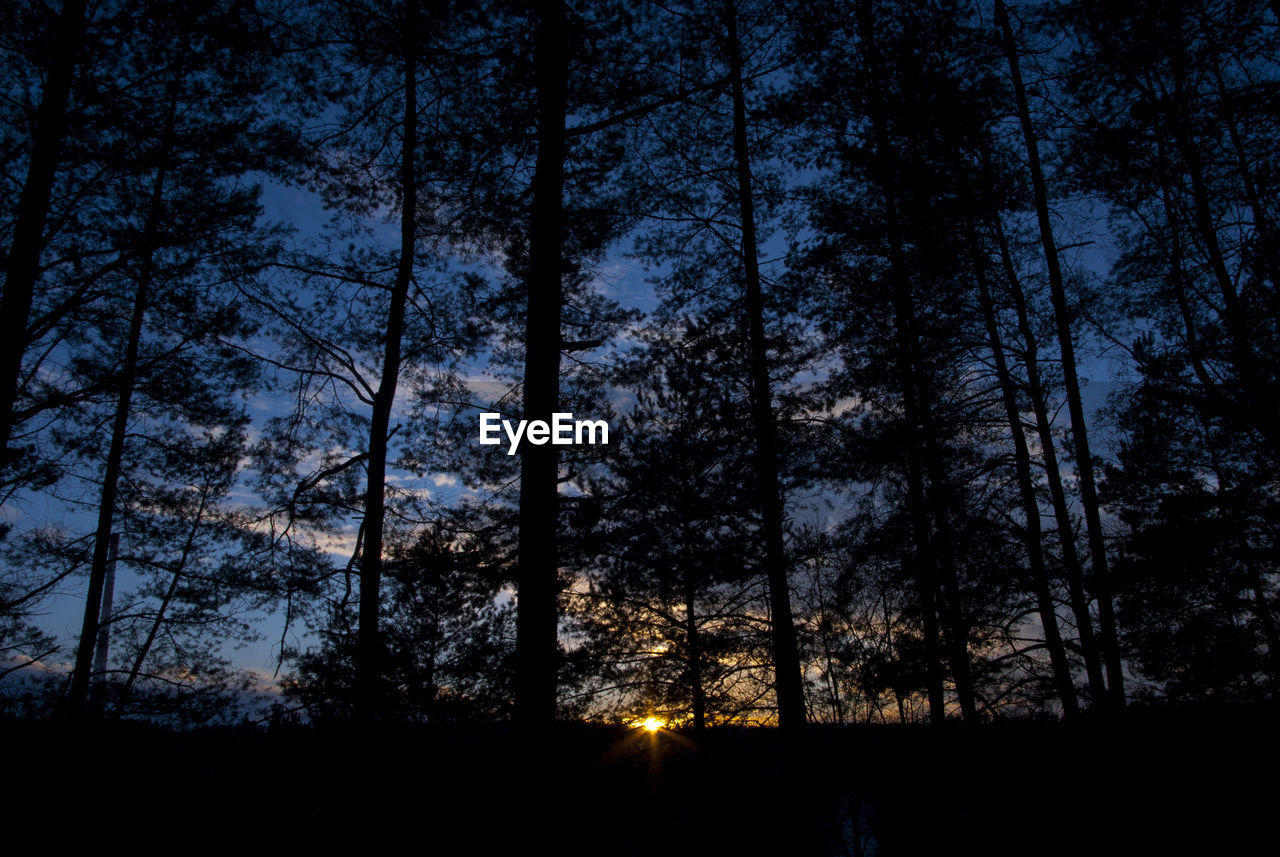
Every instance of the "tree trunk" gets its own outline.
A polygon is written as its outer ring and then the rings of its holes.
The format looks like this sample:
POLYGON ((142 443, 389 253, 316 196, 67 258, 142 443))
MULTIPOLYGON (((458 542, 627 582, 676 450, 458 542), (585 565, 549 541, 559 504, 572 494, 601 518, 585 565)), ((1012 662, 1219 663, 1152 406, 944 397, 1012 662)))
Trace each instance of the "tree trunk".
MULTIPOLYGON (((1188 60, 1184 46, 1178 41, 1174 46, 1173 71, 1175 90, 1168 106, 1166 120, 1186 167, 1191 186, 1194 221, 1209 259, 1210 266, 1222 297, 1229 338, 1237 367, 1245 384, 1250 406, 1263 409, 1258 415, 1263 426, 1270 433, 1273 423, 1269 416, 1272 410, 1259 396, 1264 393, 1263 381, 1253 353, 1251 330, 1242 301, 1227 267, 1226 260, 1213 219, 1211 194, 1205 179, 1203 162, 1200 153, 1191 137, 1182 107, 1189 101, 1183 86, 1186 77, 1188 60)), ((1167 11, 1171 18, 1180 13, 1178 6, 1170 6, 1167 11)), ((1176 29, 1178 22, 1172 19, 1171 24, 1176 29)))
POLYGON ((845 715, 840 693, 839 682, 834 654, 831 645, 831 636, 828 632, 829 624, 827 614, 827 605, 826 594, 822 585, 822 571, 820 562, 815 568, 814 583, 819 605, 819 633, 826 670, 826 683, 836 725, 844 725, 845 715))
POLYGON ((978 719, 968 651, 968 625, 964 617, 954 547, 955 539, 951 521, 952 500, 936 424, 932 412, 932 399, 925 374, 920 372, 919 385, 921 402, 920 410, 925 440, 926 459, 929 475, 929 484, 926 496, 937 532, 935 554, 937 558, 942 595, 941 613, 946 625, 945 641, 956 693, 964 723, 976 726, 978 719))
MULTIPOLYGON (((537 99, 537 152, 530 217, 528 297, 526 320, 524 385, 524 419, 550 421, 559 403, 562 290, 562 243, 565 122, 568 76, 565 12, 562 0, 539 0, 535 52, 537 99)), ((516 718, 525 728, 549 725, 556 717, 558 653, 558 466, 556 446, 522 444, 519 511, 516 718)))
POLYGON ((802 676, 790 602, 783 531, 784 510, 779 476, 777 427, 774 421, 764 328, 764 315, 754 217, 754 203, 745 114, 745 101, 736 9, 731 1, 725 11, 733 104, 735 154, 739 210, 742 228, 741 251, 746 277, 746 309, 749 338, 753 425, 756 437, 756 462, 766 546, 765 562, 770 595, 772 640, 779 725, 784 731, 803 730, 806 720, 802 676))
POLYGON ((19 201, 12 242, 7 258, 3 296, 0 300, 0 404, 0 469, 7 467, 13 456, 8 447, 14 426, 14 407, 20 394, 22 362, 28 338, 27 323, 33 301, 53 185, 66 123, 68 102, 86 25, 86 0, 66 0, 56 25, 47 80, 35 118, 28 172, 19 201))
MULTIPOLYGON (((113 609, 114 585, 119 542, 119 534, 112 532, 109 544, 106 571, 99 615, 99 624, 92 669, 93 674, 101 676, 105 679, 109 663, 110 649, 110 629, 109 622, 113 609)), ((103 695, 105 688, 101 680, 98 686, 98 705, 101 706, 104 701, 103 695)))
MULTIPOLYGON (((136 383, 141 335, 154 268, 154 253, 150 251, 144 255, 134 297, 131 319, 107 459, 105 464, 88 590, 70 694, 72 708, 83 708, 87 700, 94 644, 99 626, 99 617, 120 476, 132 396, 136 383)), ((164 173, 162 169, 157 178, 144 238, 145 245, 153 248, 158 229, 164 173)))
POLYGON ((1064 374, 1064 385, 1070 416, 1080 481, 1081 501, 1084 511, 1092 564, 1094 590, 1097 597, 1109 703, 1117 710, 1125 706, 1124 680, 1110 585, 1110 575, 1100 517, 1100 509, 1080 390, 1066 294, 1048 208, 1047 192, 1019 64, 1017 49, 1003 0, 996 0, 996 18, 1001 29, 1015 94, 1020 123, 1027 152, 1038 224, 1046 262, 1064 374))
POLYGON ((909 512, 912 523, 914 550, 908 561, 910 575, 916 580, 922 618, 930 715, 931 722, 937 727, 945 723, 945 704, 936 601, 936 561, 924 490, 922 425, 918 389, 919 345, 916 337, 914 311, 897 211, 897 197, 893 182, 895 168, 884 109, 880 64, 868 0, 858 3, 859 33, 866 51, 871 79, 871 114, 889 246, 898 358, 907 434, 907 463, 909 490, 909 512))
POLYGON ((107 459, 105 464, 86 604, 70 692, 70 702, 73 710, 82 712, 87 702, 93 650, 99 626, 99 616, 109 552, 132 397, 137 379, 141 337, 155 265, 155 253, 164 216, 164 194, 168 160, 171 153, 182 72, 179 62, 160 147, 161 160, 157 170, 141 241, 141 261, 133 302, 131 318, 107 459))
POLYGON ((357 716, 365 721, 383 715, 386 701, 382 685, 384 662, 379 626, 381 601, 380 590, 384 538, 386 473, 390 431, 390 417, 400 374, 405 310, 414 267, 417 223, 417 184, 415 162, 417 146, 417 98, 418 0, 405 0, 406 17, 404 53, 405 97, 400 181, 402 198, 399 262, 391 294, 380 384, 373 401, 369 440, 368 472, 364 518, 364 535, 360 566, 359 626, 357 640, 357 716))
POLYGON ((1075 720, 1079 712, 1077 697, 1065 649, 1058 626, 1058 619, 1042 543, 1040 509, 1032 477, 1029 451, 1017 402, 1016 391, 1008 365, 998 327, 994 305, 987 280, 985 266, 987 261, 979 246, 976 231, 971 222, 966 222, 966 229, 974 257, 974 268, 984 322, 996 367, 1002 399, 1014 446, 1016 472, 1025 519, 1025 535, 1033 584, 1057 690, 1066 720, 1075 720))
POLYGON ((1034 411, 1046 476, 1058 531, 1070 605, 1076 622, 1093 705, 1102 705, 1107 695, 1101 659, 1085 592, 1083 567, 1076 546, 1073 523, 1062 482, 1046 397, 1039 371, 1038 346, 1031 326, 1027 305, 1000 221, 997 217, 992 220, 993 233, 996 239, 1018 320, 1019 333, 1022 338, 1029 393, 1034 411))
MULTIPOLYGON (((1227 268, 1225 255, 1213 220, 1212 193, 1205 179, 1203 161, 1188 131, 1179 101, 1169 112, 1169 120, 1179 152, 1186 166, 1191 186, 1194 222, 1204 247, 1223 302, 1223 309, 1231 351, 1243 389, 1239 408, 1246 420, 1261 430, 1266 438, 1274 443, 1280 439, 1280 423, 1273 390, 1254 350, 1254 325, 1250 323, 1247 309, 1227 268)), ((1238 156, 1238 165, 1255 218, 1255 228, 1263 251, 1264 267, 1270 276, 1275 277, 1275 260, 1268 222, 1255 190, 1229 111, 1226 119, 1238 156)), ((1179 53, 1179 68, 1184 63, 1179 53)))

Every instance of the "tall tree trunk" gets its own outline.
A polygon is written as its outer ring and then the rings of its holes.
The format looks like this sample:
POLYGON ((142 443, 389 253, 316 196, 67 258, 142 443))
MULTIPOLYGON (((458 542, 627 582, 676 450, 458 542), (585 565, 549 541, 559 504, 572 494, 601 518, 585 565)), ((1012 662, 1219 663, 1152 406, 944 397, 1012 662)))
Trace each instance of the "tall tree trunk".
MULTIPOLYGON (((1161 167, 1161 198, 1167 221, 1169 274, 1168 280, 1183 329, 1185 349, 1192 369, 1203 390, 1203 401, 1194 404, 1207 406, 1207 411, 1248 428, 1260 428, 1268 438, 1276 437, 1276 425, 1269 415, 1273 410, 1267 402, 1250 397, 1242 402, 1233 398, 1209 372, 1204 344, 1199 334, 1191 302, 1191 289, 1187 284, 1185 259, 1186 255, 1179 220, 1180 215, 1175 204, 1169 178, 1173 166, 1168 161, 1163 142, 1157 141, 1158 161, 1161 167)), ((1255 212, 1255 224, 1259 231, 1259 241, 1264 243, 1264 253, 1268 253, 1263 213, 1259 207, 1255 212)), ((1168 396, 1180 402, 1188 401, 1183 395, 1169 389, 1168 396)), ((1232 351, 1238 367, 1240 355, 1233 338, 1232 351)))
POLYGON ((1040 508, 1032 478, 1030 454, 1017 401, 1016 390, 1008 365, 986 274, 986 259, 980 248, 976 231, 971 221, 966 221, 966 230, 973 256, 974 269, 985 326, 996 369, 1006 416, 1014 446, 1015 466, 1025 521, 1025 537, 1037 605, 1053 672, 1055 684, 1066 720, 1074 720, 1079 714, 1077 696, 1060 630, 1042 543, 1040 508))
MULTIPOLYGON (((685 627, 687 647, 688 675, 695 732, 704 732, 706 721, 706 703, 702 664, 703 641, 698 623, 695 567, 695 543, 698 538, 691 523, 691 514, 685 517, 681 531, 681 577, 685 610, 685 627)), ((689 497, 686 483, 681 483, 681 508, 691 512, 696 502, 689 497)))
MULTIPOLYGON (((550 421, 558 408, 561 347, 563 194, 568 63, 564 4, 559 0, 539 0, 535 52, 537 99, 537 152, 530 217, 528 297, 526 320, 524 385, 524 419, 550 421)), ((521 444, 521 483, 519 509, 516 717, 524 727, 549 725, 556 716, 558 653, 558 463, 555 445, 521 444)))
POLYGON ((380 592, 384 538, 386 473, 390 431, 390 417, 400 375, 405 311, 414 268, 417 224, 417 183, 415 161, 417 146, 417 102, 418 0, 405 0, 404 61, 405 94, 400 176, 402 203, 400 230, 399 264, 391 293, 380 383, 373 401, 368 449, 366 497, 364 515, 364 535, 360 564, 359 626, 357 640, 357 717, 366 720, 381 716, 386 702, 382 685, 384 662, 379 626, 381 601, 380 592))
MULTIPOLYGON (((111 436, 103 477, 88 590, 70 694, 72 708, 83 708, 87 700, 92 661, 92 654, 99 626, 99 617, 120 476, 132 396, 136 384, 141 336, 154 269, 154 251, 148 250, 144 255, 136 287, 111 436)), ((157 178, 143 241, 148 248, 154 247, 161 213, 163 177, 163 169, 157 178)))
POLYGON ((969 627, 964 617, 954 546, 955 537, 951 522, 952 499, 936 423, 932 413, 932 399, 927 378, 923 372, 919 376, 920 407, 929 481, 926 497, 937 532, 935 554, 937 558, 942 595, 941 613, 946 626, 944 638, 956 693, 963 720, 967 725, 977 725, 978 717, 968 651, 969 627))
POLYGON ((437 673, 442 637, 440 622, 442 612, 440 603, 441 589, 444 584, 439 573, 436 573, 436 577, 431 608, 431 626, 426 661, 423 671, 423 684, 425 688, 425 698, 423 713, 428 724, 434 723, 435 704, 438 696, 437 673))
MULTIPOLYGON (((107 564, 100 610, 98 632, 91 673, 105 677, 109 665, 110 651, 110 628, 109 621, 113 612, 113 604, 115 573, 119 542, 119 534, 112 532, 109 545, 107 564)), ((104 697, 105 685, 99 684, 99 707, 105 701, 104 697)))
POLYGON ((1046 396, 1039 370, 1038 346, 1031 326, 1028 308, 999 218, 992 217, 992 227, 1017 315, 1019 332, 1022 339, 1029 394, 1034 412, 1044 466, 1057 527, 1070 605, 1075 619, 1093 705, 1103 705, 1106 698, 1106 689, 1101 658, 1085 591, 1083 566, 1075 543, 1074 526, 1062 481, 1046 396))
POLYGON ((22 363, 28 337, 27 323, 33 301, 53 185, 66 125, 68 101, 86 26, 86 0, 66 0, 56 24, 47 78, 35 119, 28 172, 19 201, 12 242, 7 255, 3 296, 0 300, 0 422, 0 471, 8 465, 11 457, 9 444, 14 426, 14 407, 20 392, 22 363))
POLYGON ((754 218, 754 201, 746 123, 742 62, 735 3, 728 2, 725 9, 734 121, 734 141, 739 209, 742 230, 741 251, 746 277, 746 309, 749 339, 753 426, 756 437, 756 462, 766 546, 766 572, 770 594, 772 640, 779 725, 785 731, 803 730, 806 720, 800 663, 790 602, 783 531, 784 510, 779 473, 777 429, 773 413, 764 325, 763 303, 754 218))
MULTIPOLYGON (((1192 190, 1194 220, 1209 259, 1210 267, 1222 297, 1225 319, 1234 359, 1248 392, 1256 396, 1261 388, 1261 381, 1250 341, 1251 331, 1242 302, 1227 267, 1225 258, 1213 220, 1210 192, 1204 178, 1200 155, 1185 129, 1180 115, 1175 111, 1172 117, 1179 151, 1187 168, 1192 190)), ((1271 431, 1273 427, 1269 420, 1263 420, 1264 427, 1271 431)), ((1249 402, 1254 407, 1267 407, 1263 402, 1249 402)))
POLYGON ((1102 529, 1093 465, 1079 385, 1070 317, 1058 253, 1051 225, 1046 186, 1020 68, 1017 48, 1003 0, 996 0, 996 17, 1001 30, 1014 90, 1019 119, 1027 152, 1038 224, 1050 283, 1050 290, 1063 366, 1064 382, 1080 479, 1081 502, 1084 511, 1092 565, 1094 589, 1098 604, 1103 655, 1106 667, 1108 700, 1113 709, 1122 709, 1125 704, 1124 679, 1112 598, 1109 566, 1102 529))
MULTIPOLYGON (((1167 253, 1169 269, 1168 281, 1182 324, 1185 350, 1192 369, 1203 390, 1203 404, 1207 405, 1206 411, 1233 421, 1250 421, 1252 414, 1242 411, 1222 389, 1222 385, 1209 372, 1204 347, 1192 308, 1186 277, 1185 252, 1178 212, 1173 200, 1173 194, 1168 178, 1171 173, 1162 142, 1158 144, 1158 158, 1161 169, 1161 198, 1167 221, 1168 249, 1167 253)), ((1172 390, 1168 390, 1169 396, 1182 403, 1188 399, 1172 390)))
POLYGON ((83 712, 87 703, 93 650, 100 623, 99 619, 117 497, 132 397, 137 381, 141 337, 155 266, 155 255, 164 216, 164 193, 169 160, 172 150, 177 108, 182 78, 181 62, 179 61, 161 140, 160 157, 141 239, 140 267, 136 285, 111 438, 104 470, 88 590, 70 692, 72 710, 83 712))
POLYGON ((939 637, 936 591, 936 560, 924 489, 921 403, 918 392, 919 346, 915 331, 916 323, 898 215, 897 194, 893 184, 896 172, 885 112, 881 66, 872 20, 869 0, 860 0, 858 7, 859 34, 866 52, 871 80, 871 109, 876 157, 883 199, 893 285, 896 344, 907 431, 907 461, 909 492, 909 512, 912 523, 914 549, 909 559, 909 573, 916 580, 922 618, 930 715, 931 723, 940 726, 945 722, 945 701, 939 637))

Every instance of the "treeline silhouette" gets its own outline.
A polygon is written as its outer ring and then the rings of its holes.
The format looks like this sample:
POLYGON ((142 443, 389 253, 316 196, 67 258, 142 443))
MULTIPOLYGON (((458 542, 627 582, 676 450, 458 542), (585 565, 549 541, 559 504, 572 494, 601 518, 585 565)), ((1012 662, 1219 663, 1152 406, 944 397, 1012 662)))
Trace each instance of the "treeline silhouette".
POLYGON ((813 725, 1115 719, 1126 706, 1266 702, 1280 684, 1280 234, 1280 21, 1273 3, 1226 0, 1038 3, 725 0, 668 3, 450 0, 160 3, 153 0, 14 0, 0 8, 3 449, 0 643, 10 712, 195 722, 235 719, 262 682, 233 652, 269 628, 285 693, 246 715, 275 722, 437 723, 505 719, 534 730, 561 720, 689 726, 768 724, 794 735, 813 725), (609 445, 479 445, 479 414, 550 422, 557 412, 610 422, 609 445), (40 625, 51 604, 75 596, 84 607, 78 644, 40 625), (1104 408, 1085 380, 1115 371, 1118 382, 1104 408))

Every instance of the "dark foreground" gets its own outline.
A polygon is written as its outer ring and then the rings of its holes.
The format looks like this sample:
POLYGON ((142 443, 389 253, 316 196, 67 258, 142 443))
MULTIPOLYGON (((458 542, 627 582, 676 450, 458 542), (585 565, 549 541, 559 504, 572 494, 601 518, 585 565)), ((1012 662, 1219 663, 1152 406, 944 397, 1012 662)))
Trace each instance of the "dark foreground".
POLYGON ((545 843, 558 855, 794 855, 997 854, 1228 853, 1252 839, 1271 840, 1280 768, 1280 709, 1242 708, 1131 713, 1118 724, 1005 723, 976 730, 878 727, 813 730, 801 747, 787 748, 773 730, 713 730, 696 742, 691 735, 564 725, 535 740, 522 740, 504 726, 460 726, 380 731, 294 727, 271 731, 226 729, 177 733, 133 723, 79 727, 53 722, 2 721, 4 808, 12 830, 30 828, 51 845, 73 827, 114 845, 133 843, 179 849, 198 843, 253 853, 355 847, 361 852, 529 854, 545 843))

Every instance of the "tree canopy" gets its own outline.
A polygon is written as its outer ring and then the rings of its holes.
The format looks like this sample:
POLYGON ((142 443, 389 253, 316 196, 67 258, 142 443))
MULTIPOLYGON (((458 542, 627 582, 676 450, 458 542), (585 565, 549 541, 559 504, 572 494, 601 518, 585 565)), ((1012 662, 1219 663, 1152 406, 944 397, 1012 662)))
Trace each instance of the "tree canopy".
POLYGON ((0 691, 5 704, 121 718, 303 717, 394 724, 510 719, 536 735, 559 719, 685 726, 898 723, 1118 716, 1128 706, 1270 700, 1280 684, 1280 340, 1279 21, 1273 4, 1235 0, 1006 3, 1002 0, 619 2, 604 0, 158 3, 21 0, 0 10, 0 238, 4 275, 0 365, 5 398, 0 487, 0 691), (522 443, 481 444, 482 413, 519 427, 522 443), (591 439, 552 436, 561 418, 591 421, 591 439))

